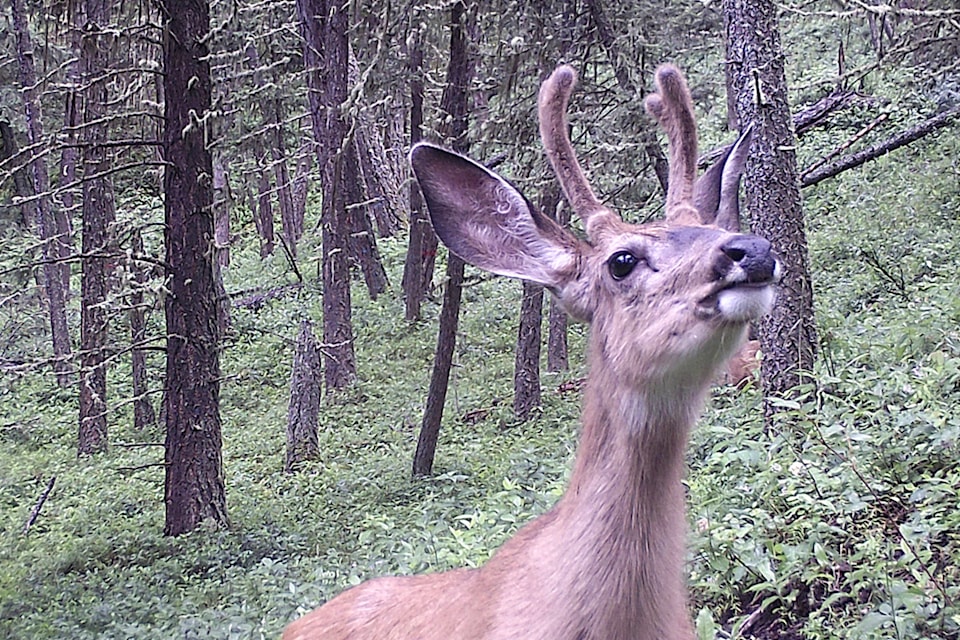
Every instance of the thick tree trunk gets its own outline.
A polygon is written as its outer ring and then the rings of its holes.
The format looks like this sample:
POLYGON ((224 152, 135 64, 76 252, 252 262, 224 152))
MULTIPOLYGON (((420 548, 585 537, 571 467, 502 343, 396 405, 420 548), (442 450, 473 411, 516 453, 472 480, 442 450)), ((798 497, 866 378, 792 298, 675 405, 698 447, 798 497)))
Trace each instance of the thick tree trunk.
POLYGON ((22 0, 11 0, 13 28, 16 40, 19 74, 22 88, 29 143, 34 150, 29 169, 35 195, 31 221, 37 230, 41 241, 43 262, 43 286, 50 321, 53 351, 53 366, 59 386, 66 387, 70 382, 70 360, 72 352, 66 316, 66 293, 63 281, 63 271, 59 262, 61 258, 60 241, 51 208, 49 176, 44 158, 35 152, 44 144, 40 99, 33 55, 33 47, 28 30, 26 9, 22 0))
MULTIPOLYGON (((464 267, 463 261, 448 251, 446 287, 441 311, 437 345, 431 381, 413 465, 413 474, 417 476, 431 474, 455 349, 464 267)), ((468 87, 475 70, 467 50, 467 36, 468 20, 463 2, 458 0, 451 8, 450 57, 447 72, 447 84, 441 99, 441 111, 450 117, 446 120, 448 137, 453 140, 454 149, 464 154, 467 150, 468 87)))
POLYGON ((382 141, 377 134, 376 125, 370 117, 361 117, 355 132, 356 151, 366 194, 365 200, 379 237, 391 237, 400 229, 401 212, 399 186, 394 166, 384 149, 382 141))
POLYGON ((741 125, 753 122, 754 136, 746 171, 746 207, 750 212, 752 231, 771 240, 786 269, 774 311, 759 323, 759 332, 763 358, 761 372, 767 422, 771 425, 777 409, 772 398, 790 394, 802 380, 802 373, 811 371, 815 355, 816 335, 813 313, 813 297, 795 151, 796 147, 787 96, 783 54, 777 23, 775 3, 770 0, 725 0, 723 7, 726 36, 726 69, 731 79, 728 85, 734 89, 738 120, 741 125))
POLYGON ((165 299, 167 332, 167 357, 165 399, 166 434, 165 535, 178 535, 192 530, 203 524, 216 527, 228 526, 222 461, 221 420, 219 412, 220 371, 219 358, 221 320, 215 279, 212 166, 205 128, 211 105, 211 85, 209 61, 209 7, 206 0, 165 0, 162 6, 165 24, 164 75, 165 114, 164 151, 166 166, 164 178, 166 262, 169 291, 165 299))
POLYGON ((84 87, 82 140, 83 191, 81 310, 81 355, 79 403, 80 407, 78 454, 83 455, 104 451, 107 447, 107 408, 106 353, 109 324, 105 303, 107 299, 114 243, 111 238, 115 215, 113 184, 106 174, 111 164, 104 144, 109 136, 105 117, 108 95, 104 74, 112 48, 112 37, 107 27, 111 21, 108 0, 85 0, 85 21, 80 52, 80 77, 84 87))
POLYGON ((344 160, 341 150, 348 131, 341 108, 347 97, 348 55, 348 15, 343 4, 326 0, 297 0, 297 6, 304 45, 304 61, 307 72, 308 98, 314 134, 318 145, 318 165, 321 169, 321 187, 324 195, 321 216, 322 237, 323 341, 327 346, 324 352, 324 381, 328 395, 351 384, 356 376, 351 312, 350 270, 348 248, 350 225, 342 184, 344 160))
POLYGON ((312 329, 312 324, 307 320, 302 320, 296 344, 290 387, 290 396, 286 434, 286 448, 285 471, 290 474, 303 462, 317 456, 319 452, 318 441, 318 420, 321 395, 321 367, 317 342, 312 329))

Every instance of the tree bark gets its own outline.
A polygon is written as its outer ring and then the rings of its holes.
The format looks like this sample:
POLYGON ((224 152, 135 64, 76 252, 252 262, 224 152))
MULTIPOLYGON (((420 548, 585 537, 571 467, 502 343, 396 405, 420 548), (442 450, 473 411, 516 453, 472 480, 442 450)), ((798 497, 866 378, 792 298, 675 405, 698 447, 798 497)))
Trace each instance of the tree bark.
MULTIPOLYGON (((447 264, 447 281, 440 317, 437 347, 428 395, 413 465, 414 476, 431 474, 455 348, 464 268, 464 261, 448 251, 447 264)), ((468 52, 467 32, 468 20, 463 2, 459 0, 451 7, 450 36, 450 56, 447 71, 447 83, 441 99, 441 112, 449 116, 445 121, 448 135, 453 141, 454 149, 464 154, 467 150, 468 86, 475 70, 468 52)))
MULTIPOLYGON (((433 237, 433 245, 437 244, 435 234, 427 218, 421 193, 415 181, 411 181, 409 188, 409 237, 402 281, 402 287, 405 304, 405 318, 410 322, 420 319, 420 308, 427 289, 425 282, 425 251, 430 245, 428 238, 433 237)), ((419 30, 415 30, 410 40, 410 46, 407 52, 410 77, 411 106, 410 111, 410 143, 411 147, 422 140, 424 86, 423 73, 423 49, 419 30)), ((411 11, 412 16, 416 16, 416 11, 411 11)))
POLYGON ((276 238, 271 198, 271 185, 269 176, 266 169, 262 165, 263 157, 262 148, 259 143, 255 143, 255 156, 260 160, 256 170, 258 176, 256 206, 254 210, 254 217, 260 240, 260 253, 261 257, 272 255, 275 249, 276 238))
POLYGON ((228 176, 224 158, 218 156, 213 163, 214 211, 215 245, 218 265, 222 267, 230 266, 230 254, 231 228, 230 221, 232 209, 232 197, 230 192, 228 176))
POLYGON ((83 194, 81 308, 81 348, 78 455, 87 455, 107 450, 107 404, 106 355, 109 321, 106 305, 115 244, 111 238, 115 215, 113 183, 106 173, 111 165, 104 143, 108 140, 107 112, 108 92, 104 75, 113 46, 111 32, 108 28, 110 21, 110 6, 107 0, 85 0, 85 21, 81 42, 79 68, 80 78, 84 87, 82 140, 83 194))
POLYGON ((293 200, 294 218, 298 223, 302 234, 305 216, 306 203, 309 187, 309 175, 315 153, 313 149, 315 142, 311 139, 302 137, 298 153, 297 164, 293 183, 292 196, 293 200))
MULTIPOLYGON (((0 119, 0 164, 15 156, 19 153, 19 148, 14 131, 7 120, 0 119)), ((12 168, 12 179, 14 187, 14 193, 20 198, 26 200, 34 195, 30 178, 26 170, 22 168, 12 168)), ((26 230, 31 227, 32 218, 30 205, 26 203, 19 206, 20 213, 19 220, 15 216, 11 219, 5 217, 0 220, 6 228, 9 222, 14 222, 26 230)))
POLYGON ((290 474, 303 462, 318 455, 318 420, 321 395, 321 367, 317 342, 312 329, 312 324, 307 320, 303 320, 300 325, 299 335, 297 339, 290 385, 290 398, 286 434, 286 448, 285 471, 290 474))
POLYGON ((146 324, 143 288, 149 277, 148 272, 138 260, 144 253, 142 236, 138 228, 131 238, 133 258, 131 266, 134 276, 134 286, 129 296, 129 309, 128 314, 132 344, 131 361, 134 413, 134 427, 138 430, 143 430, 156 424, 157 418, 149 393, 148 376, 145 345, 146 339, 146 324))
POLYGON ((291 253, 295 258, 297 254, 296 248, 303 231, 303 218, 297 216, 292 191, 292 184, 288 168, 284 126, 283 121, 284 116, 282 100, 278 97, 268 103, 272 107, 265 116, 264 121, 272 120, 270 125, 273 131, 271 150, 284 238, 291 253))
POLYGON ((374 300, 385 291, 388 283, 387 275, 382 263, 376 243, 376 236, 367 206, 362 182, 356 178, 361 174, 356 144, 350 144, 344 148, 342 158, 346 171, 341 173, 341 190, 346 196, 345 204, 350 226, 349 242, 350 254, 362 273, 370 298, 374 300))
POLYGON ((514 414, 519 421, 526 421, 540 405, 541 390, 539 365, 540 365, 542 311, 543 303, 543 286, 524 281, 522 288, 522 295, 515 360, 514 381, 514 414))
POLYGON ((180 535, 204 525, 222 528, 228 524, 222 463, 221 420, 219 410, 220 372, 219 358, 221 321, 215 279, 212 166, 205 129, 211 108, 210 52, 207 45, 210 36, 209 7, 206 0, 165 0, 162 5, 165 31, 164 74, 165 237, 168 290, 165 300, 167 332, 167 356, 165 398, 166 437, 165 476, 166 535, 180 535))
POLYGON ((773 425, 777 410, 773 398, 790 395, 803 380, 802 374, 812 370, 815 355, 816 335, 813 313, 813 297, 795 151, 796 144, 787 97, 784 62, 777 21, 775 3, 771 0, 725 0, 723 5, 728 82, 735 92, 735 103, 739 124, 754 123, 754 133, 750 156, 746 169, 746 207, 750 212, 752 231, 770 240, 776 247, 786 271, 773 312, 759 322, 759 336, 764 356, 761 369, 766 424, 773 425))
POLYGON ((413 476, 425 476, 431 474, 436 450, 452 366, 459 316, 464 268, 464 262, 452 253, 448 253, 445 291, 440 316, 437 344, 428 393, 413 463, 413 476))
POLYGON ((50 201, 50 187, 48 171, 44 158, 35 152, 44 143, 41 107, 31 39, 27 23, 27 15, 23 0, 11 0, 13 30, 16 38, 19 77, 22 89, 29 142, 33 150, 29 169, 35 195, 33 203, 32 220, 40 238, 43 261, 43 287, 50 321, 53 353, 53 367, 59 386, 64 387, 70 384, 70 360, 72 351, 66 315, 66 292, 64 288, 62 267, 58 262, 61 258, 60 243, 50 201))
POLYGON ((324 195, 321 213, 322 242, 323 342, 328 345, 324 352, 324 381, 328 397, 351 384, 357 375, 353 341, 350 281, 349 242, 350 225, 342 179, 344 164, 343 150, 348 128, 341 108, 347 97, 348 57, 348 16, 346 6, 329 0, 296 0, 304 46, 304 61, 307 72, 308 98, 312 124, 318 147, 318 165, 321 170, 321 188, 324 195))
MULTIPOLYGON (((543 286, 524 281, 523 286, 515 361, 514 382, 514 414, 518 420, 525 421, 530 418, 541 402, 540 364, 543 306, 543 286)), ((560 193, 558 185, 554 182, 543 191, 540 200, 540 210, 549 217, 556 219, 560 193)), ((553 335, 551 347, 559 352, 554 354, 554 365, 558 365, 557 360, 562 360, 565 369, 566 357, 566 324, 564 315, 564 323, 551 328, 563 335, 553 335)))

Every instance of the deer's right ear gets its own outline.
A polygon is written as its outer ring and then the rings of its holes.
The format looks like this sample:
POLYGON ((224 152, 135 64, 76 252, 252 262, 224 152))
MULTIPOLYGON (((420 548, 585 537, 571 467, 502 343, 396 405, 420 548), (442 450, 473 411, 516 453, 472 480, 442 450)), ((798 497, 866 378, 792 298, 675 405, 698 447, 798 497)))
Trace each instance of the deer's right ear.
POLYGON ((492 171, 465 157, 426 143, 420 143, 411 150, 410 160, 426 202, 433 226, 438 236, 448 248, 468 263, 493 273, 533 281, 557 290, 576 277, 576 271, 579 240, 555 222, 537 211, 512 184, 492 171))

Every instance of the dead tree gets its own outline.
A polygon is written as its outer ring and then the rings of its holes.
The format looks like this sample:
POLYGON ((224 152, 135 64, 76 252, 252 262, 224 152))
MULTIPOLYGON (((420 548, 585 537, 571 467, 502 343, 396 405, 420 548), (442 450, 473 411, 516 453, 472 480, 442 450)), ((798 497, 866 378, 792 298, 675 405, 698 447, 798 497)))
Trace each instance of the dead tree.
POLYGON ((321 366, 317 342, 309 319, 300 322, 300 328, 296 343, 290 386, 290 397, 286 433, 286 448, 285 471, 290 474, 303 462, 318 455, 318 419, 321 396, 321 366))

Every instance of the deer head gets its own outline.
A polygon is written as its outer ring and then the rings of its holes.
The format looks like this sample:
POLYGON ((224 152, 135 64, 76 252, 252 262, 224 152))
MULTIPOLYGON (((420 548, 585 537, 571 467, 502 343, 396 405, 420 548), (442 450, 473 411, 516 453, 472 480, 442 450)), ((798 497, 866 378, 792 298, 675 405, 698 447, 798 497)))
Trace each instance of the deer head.
POLYGON ((587 238, 581 239, 538 211, 509 181, 467 158, 427 144, 416 145, 410 158, 439 238, 465 261, 490 272, 538 282, 549 288, 573 317, 591 322, 604 361, 623 380, 638 388, 654 379, 674 378, 685 371, 705 381, 742 341, 747 323, 765 313, 771 306, 780 269, 769 242, 756 236, 739 234, 737 191, 750 138, 749 129, 701 179, 696 181, 697 139, 691 99, 683 76, 674 66, 659 67, 656 76, 658 92, 646 98, 646 107, 666 130, 670 151, 670 171, 665 220, 641 225, 626 223, 599 200, 587 181, 569 141, 566 107, 575 83, 575 72, 568 66, 560 66, 542 86, 539 101, 540 129, 545 149, 566 197, 583 224, 587 238))

